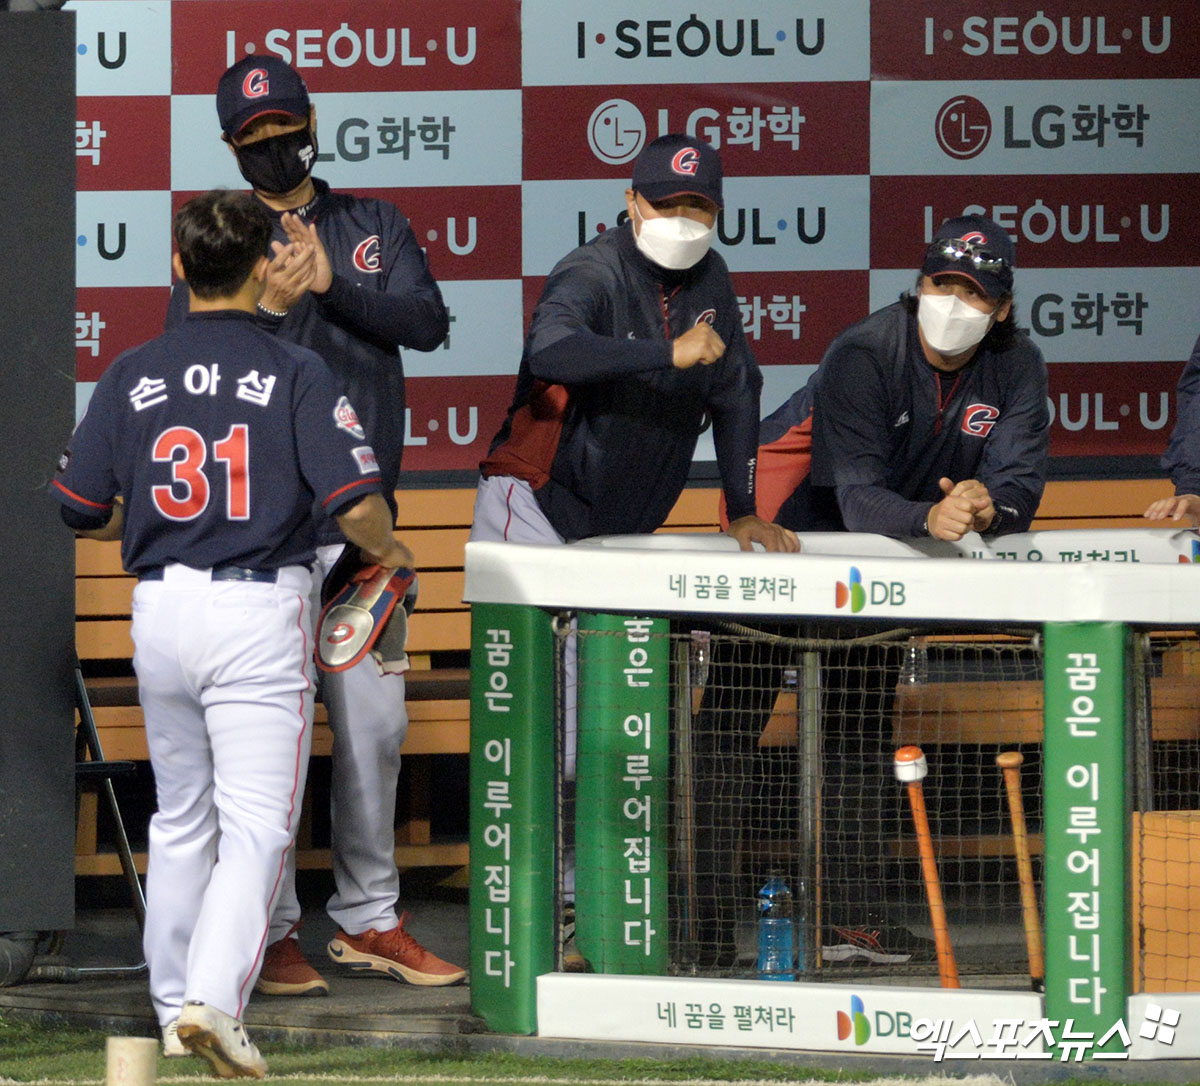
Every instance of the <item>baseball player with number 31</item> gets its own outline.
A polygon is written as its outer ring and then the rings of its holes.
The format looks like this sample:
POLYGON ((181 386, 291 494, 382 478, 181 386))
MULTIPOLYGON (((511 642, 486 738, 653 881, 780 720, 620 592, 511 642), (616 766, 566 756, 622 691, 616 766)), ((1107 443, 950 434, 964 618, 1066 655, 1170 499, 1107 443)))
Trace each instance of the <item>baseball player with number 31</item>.
MULTIPOLYGON (((334 191, 311 173, 317 159, 317 114, 300 73, 275 55, 251 55, 240 59, 219 77, 216 107, 223 140, 272 221, 272 254, 265 291, 256 308, 257 325, 281 339, 315 350, 345 385, 376 455, 387 502, 395 515, 394 491, 399 482, 406 413, 401 347, 431 352, 446 340, 450 316, 409 220, 391 202, 334 191)), ((397 912, 400 882, 395 860, 395 812, 402 746, 407 730, 404 674, 382 673, 371 657, 356 666, 322 677, 321 695, 333 736, 330 791, 332 865, 336 889, 326 908, 338 929, 326 947, 329 958, 353 969, 374 971, 415 984, 440 986, 461 981, 466 971, 428 951, 405 928, 406 915, 397 912)), ((301 911, 291 862, 281 893, 257 990, 275 996, 325 995, 329 985, 303 955, 296 937, 301 911)), ((346 543, 332 517, 318 525, 317 576, 323 579, 332 571, 346 543)), ((183 301, 178 289, 172 295, 167 326, 181 319, 183 301)))
POLYGON ((166 1055, 200 1054, 221 1077, 263 1077, 267 1067, 240 1020, 262 965, 272 911, 280 892, 306 777, 314 702, 312 582, 316 540, 313 506, 332 516, 367 561, 390 567, 413 565, 411 552, 395 540, 375 456, 341 384, 317 355, 256 327, 254 314, 267 274, 271 221, 262 205, 250 195, 217 191, 191 199, 175 217, 175 271, 189 286, 190 314, 177 328, 118 357, 104 374, 60 464, 52 489, 67 524, 83 536, 122 539, 122 565, 138 577, 133 599, 134 660, 158 802, 150 827, 144 948, 166 1055))

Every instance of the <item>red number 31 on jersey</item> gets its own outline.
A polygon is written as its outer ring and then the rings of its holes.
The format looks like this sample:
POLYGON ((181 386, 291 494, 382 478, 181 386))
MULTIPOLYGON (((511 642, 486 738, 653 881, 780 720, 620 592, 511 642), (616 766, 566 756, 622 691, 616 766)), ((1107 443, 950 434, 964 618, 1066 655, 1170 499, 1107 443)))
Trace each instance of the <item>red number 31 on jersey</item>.
MULTIPOLYGON (((152 458, 155 463, 171 463, 171 484, 151 487, 152 503, 165 518, 176 521, 192 521, 206 510, 211 500, 211 485, 204 469, 208 459, 206 442, 198 432, 188 427, 178 426, 164 431, 153 444, 152 458)), ((248 520, 250 515, 248 426, 236 423, 225 437, 213 443, 213 460, 224 466, 226 497, 226 518, 235 521, 248 520)))

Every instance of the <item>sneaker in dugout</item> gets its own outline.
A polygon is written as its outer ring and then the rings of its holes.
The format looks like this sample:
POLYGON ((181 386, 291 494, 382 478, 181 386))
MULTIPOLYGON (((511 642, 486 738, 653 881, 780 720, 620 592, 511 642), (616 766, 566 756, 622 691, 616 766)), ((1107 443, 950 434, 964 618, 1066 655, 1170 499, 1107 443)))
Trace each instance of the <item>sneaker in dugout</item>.
POLYGON ((404 926, 410 915, 406 912, 401 916, 397 927, 385 932, 370 929, 358 935, 349 935, 340 929, 326 948, 330 958, 355 970, 374 971, 421 986, 442 986, 456 984, 465 977, 467 971, 437 957, 406 932, 404 926))
POLYGON ((562 924, 563 966, 564 972, 575 973, 587 973, 592 972, 592 967, 579 951, 575 941, 576 927, 575 906, 573 902, 568 902, 563 905, 562 924))
POLYGON ((308 961, 301 950, 297 939, 292 937, 301 925, 297 921, 282 939, 268 945, 264 953, 262 968, 253 990, 262 994, 280 996, 326 996, 329 992, 329 985, 308 961))
POLYGON ((915 935, 905 927, 869 924, 862 926, 831 926, 822 941, 821 954, 824 962, 850 962, 861 961, 877 964, 898 964, 910 962, 927 962, 935 960, 936 953, 934 941, 915 935))
POLYGON ((186 1057, 191 1054, 183 1044, 178 1037, 178 1018, 175 1018, 162 1028, 162 1054, 164 1058, 186 1057))
POLYGON ((204 1002, 187 1001, 177 1021, 177 1034, 179 1040, 187 1050, 207 1060, 218 1078, 244 1077, 265 1078, 267 1065, 256 1046, 250 1041, 242 1024, 239 1020, 204 1002))

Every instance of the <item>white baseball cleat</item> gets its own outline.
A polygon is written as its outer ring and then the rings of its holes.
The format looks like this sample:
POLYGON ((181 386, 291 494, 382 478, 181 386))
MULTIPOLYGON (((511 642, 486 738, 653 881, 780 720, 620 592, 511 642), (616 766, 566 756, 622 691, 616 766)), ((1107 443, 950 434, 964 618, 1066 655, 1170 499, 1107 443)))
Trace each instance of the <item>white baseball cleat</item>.
POLYGON ((212 1006, 199 1001, 187 1001, 177 1022, 177 1037, 189 1051, 208 1060, 217 1076, 221 1078, 247 1077, 262 1078, 266 1075, 267 1065, 256 1046, 250 1041, 240 1021, 212 1006))
POLYGON ((178 1036, 178 1017, 162 1028, 162 1053, 165 1058, 185 1057, 190 1054, 178 1036))

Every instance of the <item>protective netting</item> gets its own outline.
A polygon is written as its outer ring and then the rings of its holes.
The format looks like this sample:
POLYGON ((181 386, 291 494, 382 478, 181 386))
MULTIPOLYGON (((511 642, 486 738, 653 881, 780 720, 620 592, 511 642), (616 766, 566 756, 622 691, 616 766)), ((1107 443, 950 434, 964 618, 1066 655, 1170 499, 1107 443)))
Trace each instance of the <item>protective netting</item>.
POLYGON ((1141 636, 1136 643, 1138 684, 1134 692, 1134 814, 1132 824, 1131 863, 1134 989, 1152 992, 1200 991, 1200 644, 1191 636, 1162 634, 1141 636))
MULTIPOLYGON (((906 983, 939 976, 911 795, 893 770, 897 749, 919 745, 929 769, 920 786, 958 970, 966 986, 1028 986, 1030 976, 1014 830, 1014 803, 1026 826, 1034 894, 1042 902, 1042 661, 1037 629, 888 629, 832 623, 744 625, 700 619, 675 622, 669 637, 670 729, 667 806, 669 971, 735 977, 758 977, 758 891, 774 875, 791 890, 796 974, 808 980, 849 981, 859 978, 906 983), (997 759, 1004 754, 1012 787, 997 759)), ((1151 991, 1200 984, 1200 825, 1200 649, 1189 636, 1141 633, 1130 659, 1130 730, 1134 807, 1134 913, 1135 976, 1151 991)), ((571 880, 573 787, 566 781, 561 872, 571 880)), ((570 881, 562 908, 566 967, 572 966, 570 881)), ((559 672, 560 691, 576 683, 573 662, 559 672)), ((574 716, 574 692, 559 702, 563 717, 574 716)))
POLYGON ((1038 831, 1040 767, 1035 748, 1020 741, 1040 734, 1040 662, 1031 637, 923 635, 914 631, 877 632, 782 628, 757 633, 716 626, 708 633, 682 635, 693 658, 707 641, 707 670, 691 676, 696 712, 691 716, 694 792, 678 787, 681 765, 676 761, 675 809, 695 806, 695 834, 675 852, 677 915, 698 920, 681 926, 677 957, 679 964, 736 975, 756 974, 756 891, 774 870, 783 873, 793 891, 798 948, 802 948, 805 976, 846 979, 866 970, 903 977, 937 972, 916 837, 907 795, 893 773, 896 749, 917 743, 930 769, 921 785, 960 971, 996 974, 1022 970, 1024 957, 1018 888, 1002 779, 994 758, 1001 749, 1028 751, 1021 782, 1031 831, 1038 831), (687 893, 689 868, 696 869, 695 893, 687 893))

